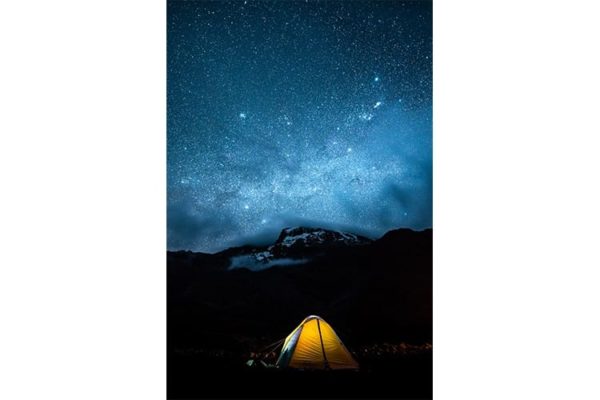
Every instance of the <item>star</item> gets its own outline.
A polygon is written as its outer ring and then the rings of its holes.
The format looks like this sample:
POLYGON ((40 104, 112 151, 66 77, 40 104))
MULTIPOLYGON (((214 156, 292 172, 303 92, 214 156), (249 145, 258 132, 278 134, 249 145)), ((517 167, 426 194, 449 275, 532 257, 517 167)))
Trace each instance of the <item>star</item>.
POLYGON ((364 112, 366 113, 362 113, 359 115, 359 119, 363 121, 370 121, 373 117, 374 115, 370 113, 364 112))

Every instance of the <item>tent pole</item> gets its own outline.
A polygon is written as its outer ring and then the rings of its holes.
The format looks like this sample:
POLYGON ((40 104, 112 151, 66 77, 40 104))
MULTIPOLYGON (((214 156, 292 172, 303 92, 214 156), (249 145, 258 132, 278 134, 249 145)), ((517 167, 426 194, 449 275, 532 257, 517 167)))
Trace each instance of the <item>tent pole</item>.
POLYGON ((320 339, 321 343, 322 351, 324 359, 324 367, 325 369, 329 369, 329 366, 325 351, 323 341, 321 332, 319 319, 317 319, 317 322, 320 339))

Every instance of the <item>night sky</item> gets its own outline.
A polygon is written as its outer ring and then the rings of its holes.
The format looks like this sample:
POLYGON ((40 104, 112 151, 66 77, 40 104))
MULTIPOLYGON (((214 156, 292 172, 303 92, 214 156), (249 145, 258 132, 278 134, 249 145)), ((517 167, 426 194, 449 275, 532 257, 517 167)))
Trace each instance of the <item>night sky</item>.
POLYGON ((344 230, 376 238, 393 228, 405 227, 423 229, 432 225, 432 61, 431 2, 425 1, 238 1, 168 1, 167 151, 168 163, 167 210, 168 248, 213 252, 235 245, 272 243, 283 227, 300 225, 344 230))

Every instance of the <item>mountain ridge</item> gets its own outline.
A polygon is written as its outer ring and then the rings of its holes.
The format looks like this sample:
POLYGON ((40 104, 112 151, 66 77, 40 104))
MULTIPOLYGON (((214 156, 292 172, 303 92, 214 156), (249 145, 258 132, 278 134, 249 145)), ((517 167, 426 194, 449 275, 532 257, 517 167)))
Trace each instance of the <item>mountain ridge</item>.
POLYGON ((306 232, 315 231, 320 231, 338 233, 344 235, 350 235, 356 237, 361 241, 373 243, 386 239, 393 235, 400 235, 404 232, 423 232, 432 231, 432 228, 425 228, 420 230, 416 230, 411 228, 398 228, 389 230, 379 237, 375 239, 371 239, 365 236, 347 231, 335 230, 317 227, 299 226, 294 227, 286 227, 281 230, 276 240, 271 244, 262 245, 244 244, 229 247, 213 253, 202 251, 196 251, 187 249, 167 250, 167 253, 176 254, 191 254, 211 256, 249 251, 266 249, 283 241, 285 237, 291 232, 294 233, 298 231, 306 232))
POLYGON ((354 233, 315 227, 297 226, 283 228, 276 239, 272 244, 259 246, 251 245, 234 246, 213 254, 186 250, 168 251, 167 253, 190 259, 196 259, 199 263, 212 265, 221 269, 230 269, 245 268, 252 271, 256 271, 277 266, 285 266, 303 264, 329 253, 334 253, 355 247, 372 245, 378 247, 387 242, 404 241, 410 242, 415 234, 426 234, 431 228, 418 231, 407 228, 399 228, 388 231, 377 239, 371 239, 354 233))

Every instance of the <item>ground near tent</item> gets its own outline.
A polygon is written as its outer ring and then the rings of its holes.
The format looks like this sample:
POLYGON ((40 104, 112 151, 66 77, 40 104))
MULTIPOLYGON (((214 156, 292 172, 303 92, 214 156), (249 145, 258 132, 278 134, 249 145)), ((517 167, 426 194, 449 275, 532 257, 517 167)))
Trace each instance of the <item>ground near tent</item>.
POLYGON ((168 375, 169 398, 354 398, 388 398, 421 399, 432 398, 432 355, 431 348, 426 347, 411 354, 380 355, 375 358, 359 358, 361 371, 309 371, 285 370, 270 368, 249 368, 243 359, 224 355, 216 355, 188 352, 170 355, 168 375))

